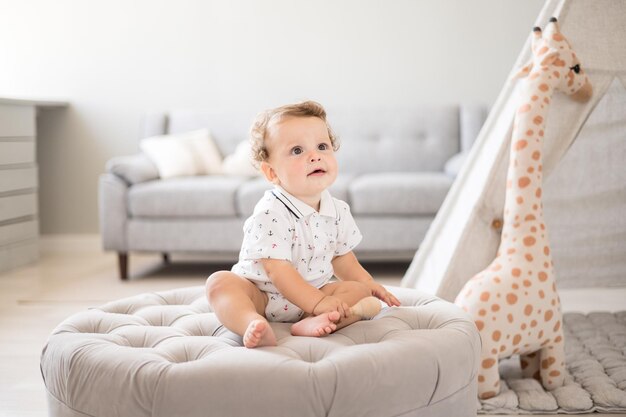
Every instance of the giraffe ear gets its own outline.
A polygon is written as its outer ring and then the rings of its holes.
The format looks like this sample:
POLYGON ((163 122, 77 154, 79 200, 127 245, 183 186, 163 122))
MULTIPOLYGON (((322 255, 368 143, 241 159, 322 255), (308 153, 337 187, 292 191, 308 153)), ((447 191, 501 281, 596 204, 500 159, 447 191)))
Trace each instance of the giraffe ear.
POLYGON ((513 77, 513 79, 516 79, 525 77, 529 74, 532 69, 533 65, 533 61, 531 59, 527 64, 522 67, 513 77))
POLYGON ((543 66, 551 65, 558 58, 559 54, 557 50, 555 49, 550 49, 542 59, 540 65, 543 66))

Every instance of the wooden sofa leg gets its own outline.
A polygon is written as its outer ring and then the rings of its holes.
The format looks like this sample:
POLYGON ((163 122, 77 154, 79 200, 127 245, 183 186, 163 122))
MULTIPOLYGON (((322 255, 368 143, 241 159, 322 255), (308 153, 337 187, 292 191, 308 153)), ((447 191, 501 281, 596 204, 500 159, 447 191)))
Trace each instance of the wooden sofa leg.
POLYGON ((118 253, 119 275, 121 280, 127 280, 128 278, 128 254, 125 252, 118 252, 118 253))
POLYGON ((170 262, 170 258, 168 253, 162 253, 162 259, 165 264, 169 264, 170 262))

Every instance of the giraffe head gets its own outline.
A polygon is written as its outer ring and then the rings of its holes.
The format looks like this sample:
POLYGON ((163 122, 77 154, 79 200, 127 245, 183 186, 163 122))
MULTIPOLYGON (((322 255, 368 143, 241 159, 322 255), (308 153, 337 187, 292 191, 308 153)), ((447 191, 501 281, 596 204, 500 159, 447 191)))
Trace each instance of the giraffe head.
POLYGON ((533 29, 532 54, 531 61, 516 75, 519 77, 528 75, 536 77, 546 74, 552 82, 554 89, 571 96, 575 100, 583 102, 588 100, 592 94, 592 88, 587 76, 584 71, 576 54, 567 40, 560 31, 556 17, 552 17, 543 32, 538 26, 533 29))

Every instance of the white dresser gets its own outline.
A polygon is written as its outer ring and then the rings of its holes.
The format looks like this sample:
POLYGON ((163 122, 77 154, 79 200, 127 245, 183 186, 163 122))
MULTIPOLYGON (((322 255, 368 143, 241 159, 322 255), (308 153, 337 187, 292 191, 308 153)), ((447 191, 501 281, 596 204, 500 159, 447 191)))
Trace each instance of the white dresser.
POLYGON ((59 102, 5 98, 0 97, 0 272, 33 262, 38 259, 39 253, 38 241, 39 235, 38 208, 38 167, 36 159, 37 127, 36 118, 38 108, 47 107, 66 107, 67 103, 59 102))

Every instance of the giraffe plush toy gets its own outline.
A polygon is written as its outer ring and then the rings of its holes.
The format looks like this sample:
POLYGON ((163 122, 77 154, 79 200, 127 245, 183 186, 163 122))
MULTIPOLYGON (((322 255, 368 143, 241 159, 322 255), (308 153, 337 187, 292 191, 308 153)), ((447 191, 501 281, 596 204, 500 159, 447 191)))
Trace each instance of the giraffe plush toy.
POLYGON ((542 207, 542 148, 547 115, 553 91, 560 91, 579 101, 587 100, 591 95, 591 87, 570 44, 560 32, 556 18, 551 18, 544 33, 537 27, 533 29, 532 60, 519 72, 518 77, 527 77, 522 88, 522 101, 515 114, 507 179, 501 241, 496 257, 487 268, 468 281, 454 302, 472 315, 482 338, 481 362, 478 375, 478 392, 481 399, 493 397, 499 392, 500 382, 498 367, 499 359, 519 354, 524 376, 538 378, 548 391, 561 386, 564 380, 565 362, 560 301, 556 289, 551 252, 542 207))

